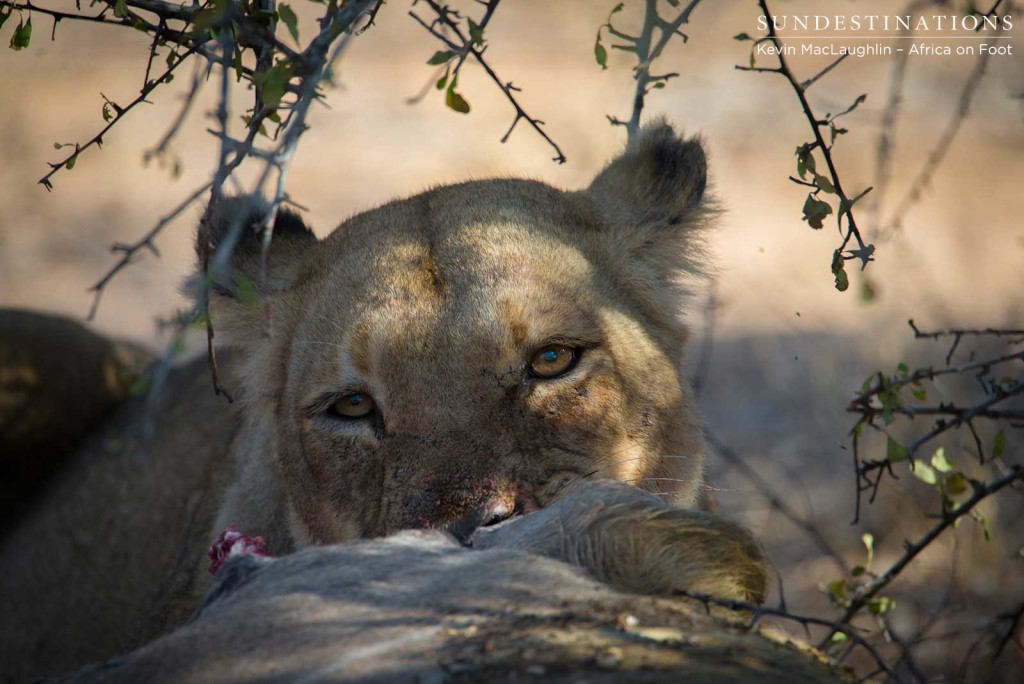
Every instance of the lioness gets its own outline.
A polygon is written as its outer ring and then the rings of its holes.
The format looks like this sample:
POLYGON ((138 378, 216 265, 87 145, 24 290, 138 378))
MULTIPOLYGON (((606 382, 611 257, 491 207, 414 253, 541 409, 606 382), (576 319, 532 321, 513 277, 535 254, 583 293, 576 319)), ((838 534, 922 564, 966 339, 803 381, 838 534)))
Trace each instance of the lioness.
MULTIPOLYGON (((156 408, 156 436, 149 447, 135 424, 144 407, 132 402, 91 438, 36 512, 4 539, 0 567, 1 661, 17 675, 53 673, 122 651, 179 624, 194 610, 209 585, 204 553, 212 538, 230 524, 265 539, 273 554, 358 538, 383 536, 405 528, 443 528, 464 541, 477 529, 548 505, 577 479, 609 478, 635 484, 685 509, 704 506, 704 444, 696 408, 680 372, 687 329, 679 316, 686 282, 703 264, 701 232, 708 222, 705 155, 698 140, 684 140, 663 122, 649 127, 583 191, 565 192, 537 182, 513 179, 477 181, 439 188, 354 216, 320 242, 295 213, 278 214, 264 279, 259 232, 266 206, 254 198, 227 199, 209 208, 199 226, 197 248, 201 261, 226 240, 235 241, 229 272, 215 274, 210 306, 217 336, 235 351, 225 363, 237 379, 241 410, 234 414, 207 390, 202 361, 174 372, 156 408)), ((641 544, 646 533, 670 546, 663 558, 706 593, 760 601, 765 591, 765 561, 747 533, 711 513, 692 515, 688 534, 673 536, 641 523, 629 531, 641 544)), ((628 566, 607 574, 629 578, 628 566)))

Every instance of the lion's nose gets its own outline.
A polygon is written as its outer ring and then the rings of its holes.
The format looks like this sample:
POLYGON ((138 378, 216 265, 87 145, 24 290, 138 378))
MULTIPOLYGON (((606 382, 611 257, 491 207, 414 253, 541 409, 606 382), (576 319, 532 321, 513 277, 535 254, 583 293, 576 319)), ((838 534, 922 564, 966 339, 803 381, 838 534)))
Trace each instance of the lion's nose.
POLYGON ((469 545, 469 541, 474 532, 479 528, 496 524, 513 516, 516 511, 512 505, 507 501, 499 499, 492 499, 467 511, 462 517, 447 526, 446 530, 455 537, 462 545, 469 545))

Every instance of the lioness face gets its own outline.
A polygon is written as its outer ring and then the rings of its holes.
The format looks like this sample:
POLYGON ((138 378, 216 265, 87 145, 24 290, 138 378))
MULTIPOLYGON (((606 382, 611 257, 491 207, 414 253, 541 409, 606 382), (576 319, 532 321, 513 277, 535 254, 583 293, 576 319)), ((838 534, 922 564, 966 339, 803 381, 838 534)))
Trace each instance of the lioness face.
MULTIPOLYGON (((568 193, 531 181, 495 180, 444 187, 353 217, 320 243, 290 214, 279 219, 270 256, 273 287, 269 337, 255 327, 260 304, 243 302, 224 284, 212 312, 247 349, 250 404, 262 421, 299 530, 313 544, 387 534, 406 527, 445 527, 464 538, 477 527, 546 505, 574 478, 605 477, 631 482, 685 504, 695 504, 702 476, 703 446, 695 411, 679 373, 686 330, 678 320, 679 277, 692 269, 705 172, 700 144, 680 141, 666 125, 649 129, 584 192, 568 193)), ((199 238, 215 245, 225 232, 214 209, 204 222, 199 238)), ((242 239, 234 260, 243 276, 257 259, 242 239)))

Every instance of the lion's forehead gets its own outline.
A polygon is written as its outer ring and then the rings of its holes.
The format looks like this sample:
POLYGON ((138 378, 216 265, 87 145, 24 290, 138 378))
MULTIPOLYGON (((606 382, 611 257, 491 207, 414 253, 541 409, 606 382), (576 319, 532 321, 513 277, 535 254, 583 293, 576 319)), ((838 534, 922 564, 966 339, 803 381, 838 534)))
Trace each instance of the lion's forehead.
MULTIPOLYGON (((468 369, 500 373, 502 368, 520 365, 527 350, 553 337, 599 338, 601 334, 597 305, 602 277, 591 256, 562 227, 494 219, 435 226, 432 231, 413 225, 381 224, 375 238, 339 240, 332 250, 326 275, 311 282, 304 319, 296 332, 298 341, 315 342, 316 366, 346 367, 363 376, 407 375, 410 369, 429 367, 432 372, 464 376, 468 369)), ((404 212, 393 218, 408 219, 404 212)))
POLYGON ((340 242, 326 260, 329 265, 326 275, 316 279, 311 289, 320 306, 352 320, 367 312, 415 325, 417 321, 431 324, 444 317, 449 325, 479 327, 484 320, 499 324, 512 312, 525 311, 540 315, 546 311, 559 312, 568 300, 579 300, 598 288, 600 278, 591 256, 565 230, 493 219, 426 230, 415 226, 383 226, 373 238, 340 242))

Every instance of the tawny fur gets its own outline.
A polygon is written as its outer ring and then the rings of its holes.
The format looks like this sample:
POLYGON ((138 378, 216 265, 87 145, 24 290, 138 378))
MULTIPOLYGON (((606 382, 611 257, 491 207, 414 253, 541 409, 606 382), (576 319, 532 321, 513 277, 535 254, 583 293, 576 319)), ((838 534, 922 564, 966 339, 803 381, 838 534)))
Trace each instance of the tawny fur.
MULTIPOLYGON (((202 550, 228 523, 265 538, 273 553, 421 527, 447 528, 483 509, 532 511, 552 503, 576 480, 601 478, 625 481, 661 495, 679 510, 704 504, 704 445, 697 408, 680 370, 687 333, 681 318, 686 281, 705 264, 702 233, 707 224, 706 161, 699 141, 681 139, 664 123, 651 126, 584 191, 566 192, 529 180, 490 180, 440 187, 353 217, 320 242, 293 213, 279 214, 264 280, 261 254, 263 205, 248 197, 212 206, 201 223, 197 248, 201 263, 213 264, 212 315, 218 341, 226 341, 240 406, 234 431, 230 412, 202 386, 201 364, 175 378, 196 392, 164 398, 151 451, 130 435, 132 408, 87 444, 78 462, 38 514, 5 538, 0 564, 0 593, 19 597, 6 606, 0 661, 15 653, 33 674, 111 654, 174 626, 189 616, 208 586, 202 550), (564 376, 544 381, 526 373, 531 355, 552 341, 582 350, 578 364, 564 376), (372 396, 378 410, 370 420, 344 421, 330 414, 331 401, 352 391, 372 396), (64 663, 49 657, 58 639, 83 642, 64 663), (229 268, 221 268, 217 250, 227 240, 235 245, 229 268), (65 626, 53 633, 47 626, 60 619, 65 626)), ((589 536, 596 558, 571 558, 627 589, 648 590, 676 573, 689 588, 749 599, 763 596, 765 563, 750 535, 712 513, 649 509, 589 536), (663 545, 663 566, 634 573, 635 558, 663 545)))

